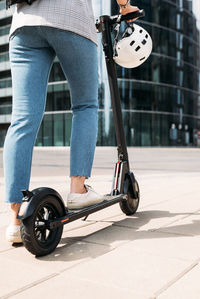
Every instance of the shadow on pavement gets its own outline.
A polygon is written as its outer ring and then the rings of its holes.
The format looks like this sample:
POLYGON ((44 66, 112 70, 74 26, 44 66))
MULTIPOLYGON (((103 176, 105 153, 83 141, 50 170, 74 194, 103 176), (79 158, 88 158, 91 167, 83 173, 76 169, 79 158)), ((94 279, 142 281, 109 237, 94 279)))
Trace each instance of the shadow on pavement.
MULTIPOLYGON (((119 221, 113 219, 124 215, 122 214, 117 215, 95 222, 92 220, 87 220, 88 225, 86 229, 84 225, 81 229, 80 225, 77 230, 73 228, 74 237, 66 237, 62 238, 60 245, 54 252, 47 256, 38 258, 44 261, 73 261, 88 258, 95 258, 107 253, 124 244, 135 240, 144 239, 160 239, 169 238, 169 233, 171 238, 192 237, 196 235, 200 235, 200 220, 192 220, 193 223, 172 225, 175 221, 180 221, 192 215, 199 215, 199 212, 189 213, 171 213, 168 211, 151 210, 147 211, 138 212, 132 217, 128 216, 128 217, 119 221), (147 224, 153 219, 164 218, 170 218, 167 224, 155 228, 142 230, 141 228, 147 224), (89 234, 84 233, 80 234, 79 230, 88 230, 88 226, 96 225, 94 223, 103 223, 108 225, 107 227, 101 228, 89 234), (176 216, 183 216, 177 220, 176 216), (179 232, 174 232, 177 228, 179 232), (114 245, 118 242, 118 246, 114 245), (161 230, 165 228, 165 231, 161 230), (173 218, 175 218, 173 222, 173 218), (167 227, 168 231, 166 231, 167 227)), ((65 230, 65 236, 67 233, 65 230)))

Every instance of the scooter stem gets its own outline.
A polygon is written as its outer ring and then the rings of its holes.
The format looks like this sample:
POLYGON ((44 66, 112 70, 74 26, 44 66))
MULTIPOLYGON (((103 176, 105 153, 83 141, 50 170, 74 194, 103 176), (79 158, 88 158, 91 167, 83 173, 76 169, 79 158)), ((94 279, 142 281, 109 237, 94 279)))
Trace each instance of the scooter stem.
POLYGON ((118 155, 118 160, 122 162, 127 162, 127 171, 129 171, 129 164, 127 148, 124 130, 123 120, 122 115, 121 102, 120 95, 118 87, 117 76, 116 66, 113 57, 113 49, 111 37, 111 20, 109 16, 105 15, 100 17, 102 37, 103 51, 104 49, 107 70, 110 89, 112 106, 114 119, 115 131, 117 143, 118 155))

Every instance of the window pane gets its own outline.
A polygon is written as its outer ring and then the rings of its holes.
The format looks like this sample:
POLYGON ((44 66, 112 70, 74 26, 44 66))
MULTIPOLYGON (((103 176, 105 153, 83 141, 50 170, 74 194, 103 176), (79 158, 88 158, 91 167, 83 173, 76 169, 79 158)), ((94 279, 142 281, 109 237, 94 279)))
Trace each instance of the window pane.
POLYGON ((53 129, 54 135, 54 145, 57 146, 63 146, 64 144, 64 121, 63 114, 55 114, 53 115, 54 125, 54 131, 53 129))

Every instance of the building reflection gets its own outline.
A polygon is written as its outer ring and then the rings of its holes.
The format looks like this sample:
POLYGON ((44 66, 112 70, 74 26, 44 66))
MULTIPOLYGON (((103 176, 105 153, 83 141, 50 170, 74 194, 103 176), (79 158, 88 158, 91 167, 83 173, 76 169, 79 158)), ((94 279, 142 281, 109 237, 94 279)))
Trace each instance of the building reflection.
MULTIPOLYGON (((120 91, 126 137, 128 146, 195 146, 200 145, 200 41, 196 18, 192 10, 194 0, 147 0, 141 1, 135 0, 133 4, 145 9, 146 17, 136 22, 142 26, 151 34, 153 41, 153 53, 145 63, 136 69, 128 69, 117 67, 118 81, 120 91)), ((45 115, 37 138, 36 145, 45 146, 57 146, 70 145, 71 119, 69 86, 65 78, 57 58, 56 58, 52 68, 49 81, 45 115)), ((8 36, 11 20, 11 12, 5 12, 5 0, 0 2, 0 146, 2 146, 10 120, 12 96, 12 86, 8 52, 8 36)), ((108 83, 102 47, 99 46, 99 121, 98 145, 111 146, 116 144, 108 83)), ((115 0, 105 0, 99 1, 93 0, 96 17, 103 14, 118 14, 118 8, 115 0)), ((101 43, 99 34, 99 44, 101 43)))

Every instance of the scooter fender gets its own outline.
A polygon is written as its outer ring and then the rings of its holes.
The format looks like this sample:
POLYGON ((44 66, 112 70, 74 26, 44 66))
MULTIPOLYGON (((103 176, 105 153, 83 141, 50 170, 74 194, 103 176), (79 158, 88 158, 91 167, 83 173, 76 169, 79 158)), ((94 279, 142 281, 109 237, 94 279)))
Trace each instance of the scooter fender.
POLYGON ((22 192, 24 196, 22 200, 22 204, 20 207, 17 218, 23 220, 31 216, 36 208, 37 208, 40 202, 44 197, 51 196, 55 197, 55 200, 58 200, 63 210, 63 215, 67 214, 66 213, 66 208, 63 200, 61 196, 58 192, 53 189, 46 187, 39 187, 41 188, 37 188, 31 191, 27 190, 22 190, 22 192))

